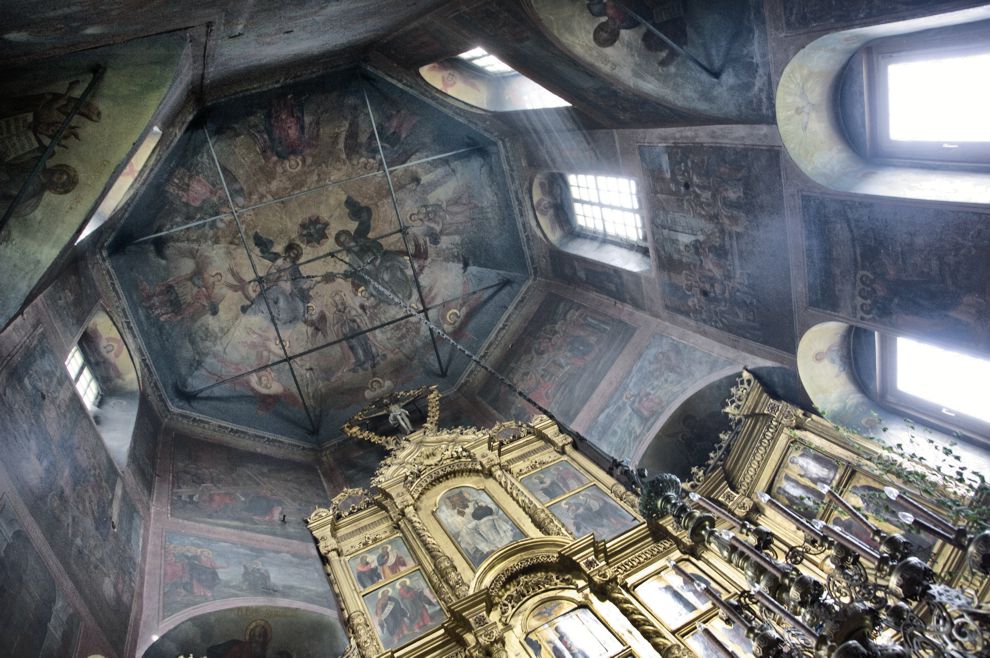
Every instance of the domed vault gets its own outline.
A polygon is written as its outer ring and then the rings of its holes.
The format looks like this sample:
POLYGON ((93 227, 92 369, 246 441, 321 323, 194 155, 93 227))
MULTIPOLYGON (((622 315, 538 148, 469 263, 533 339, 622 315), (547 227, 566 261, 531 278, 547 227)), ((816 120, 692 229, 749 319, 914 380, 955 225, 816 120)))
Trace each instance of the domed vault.
POLYGON ((472 350, 480 349, 513 302, 529 274, 496 143, 383 79, 354 70, 230 101, 208 109, 192 122, 133 206, 110 244, 110 261, 144 347, 171 406, 177 410, 299 442, 317 444, 336 436, 343 421, 370 400, 390 390, 432 384, 451 390, 470 362, 423 319, 472 350))

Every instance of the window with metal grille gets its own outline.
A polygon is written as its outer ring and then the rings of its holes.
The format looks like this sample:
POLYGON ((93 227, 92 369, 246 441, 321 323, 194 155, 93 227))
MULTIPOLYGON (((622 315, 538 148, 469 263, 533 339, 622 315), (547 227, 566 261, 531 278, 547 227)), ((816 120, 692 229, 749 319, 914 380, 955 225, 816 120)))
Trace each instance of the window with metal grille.
POLYGON ((491 73, 499 74, 506 73, 515 73, 514 69, 480 47, 476 47, 466 52, 459 54, 458 58, 470 63, 491 73))
POLYGON ((89 410, 96 407, 99 401, 101 393, 99 384, 85 360, 78 346, 75 346, 70 352, 65 362, 66 367, 78 393, 89 410))
POLYGON ((636 181, 629 178, 584 174, 568 174, 567 179, 573 203, 574 220, 577 231, 597 237, 603 237, 622 242, 644 245, 646 237, 638 199, 636 181))

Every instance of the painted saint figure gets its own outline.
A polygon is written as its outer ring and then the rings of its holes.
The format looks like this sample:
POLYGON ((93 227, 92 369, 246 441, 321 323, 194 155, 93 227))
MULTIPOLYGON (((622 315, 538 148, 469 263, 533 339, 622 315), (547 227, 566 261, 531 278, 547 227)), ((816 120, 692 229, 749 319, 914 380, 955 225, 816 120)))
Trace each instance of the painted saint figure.
POLYGON ((365 321, 354 306, 347 302, 343 292, 336 290, 331 293, 331 301, 333 305, 330 316, 330 325, 333 333, 337 339, 344 339, 346 345, 352 356, 351 372, 358 372, 376 367, 378 362, 385 359, 386 355, 379 353, 374 347, 366 331, 365 321))
POLYGON ((461 487, 447 492, 441 499, 437 514, 443 526, 468 557, 471 563, 476 566, 497 550, 524 537, 520 530, 492 500, 487 493, 467 487, 461 487))
POLYGON ((368 553, 361 555, 355 568, 355 577, 360 587, 365 588, 373 585, 382 579, 382 574, 377 564, 368 553))
POLYGON ((393 552, 387 543, 381 547, 376 560, 378 566, 381 571, 381 578, 389 578, 401 572, 409 566, 405 558, 396 552, 393 552))
MULTIPOLYGON (((414 290, 414 285, 405 260, 401 255, 385 249, 379 240, 370 238, 373 212, 370 207, 362 204, 350 196, 346 196, 345 203, 349 219, 357 224, 353 232, 344 228, 335 234, 335 243, 347 252, 349 264, 356 270, 351 283, 357 287, 361 286, 365 278, 372 280, 405 301, 411 300, 414 290)), ((383 293, 371 285, 369 292, 383 302, 394 303, 383 293)))
POLYGON ((379 627, 388 646, 394 646, 400 643, 408 628, 409 613, 403 606, 399 599, 392 595, 392 589, 387 587, 379 593, 375 613, 379 627))
POLYGON ((412 625, 412 630, 419 631, 429 626, 431 622, 431 610, 436 610, 440 607, 422 588, 411 585, 409 579, 403 579, 399 582, 398 593, 399 597, 409 614, 409 620, 412 625))
POLYGON ((272 628, 270 623, 260 618, 251 622, 245 629, 245 640, 230 640, 221 644, 212 646, 207 649, 206 658, 267 658, 268 650, 272 637, 272 628))

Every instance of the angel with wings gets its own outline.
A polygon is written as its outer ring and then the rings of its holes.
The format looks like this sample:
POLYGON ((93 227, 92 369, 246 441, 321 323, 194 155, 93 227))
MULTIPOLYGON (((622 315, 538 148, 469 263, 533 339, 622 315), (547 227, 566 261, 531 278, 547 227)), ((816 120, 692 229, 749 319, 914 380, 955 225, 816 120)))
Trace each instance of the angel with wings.
POLYGON ((218 288, 223 279, 222 272, 212 269, 212 260, 206 253, 191 249, 177 249, 176 253, 193 261, 193 270, 150 286, 146 281, 139 281, 139 289, 142 299, 142 305, 159 320, 165 322, 175 322, 188 319, 196 320, 206 315, 218 315, 223 293, 218 288))

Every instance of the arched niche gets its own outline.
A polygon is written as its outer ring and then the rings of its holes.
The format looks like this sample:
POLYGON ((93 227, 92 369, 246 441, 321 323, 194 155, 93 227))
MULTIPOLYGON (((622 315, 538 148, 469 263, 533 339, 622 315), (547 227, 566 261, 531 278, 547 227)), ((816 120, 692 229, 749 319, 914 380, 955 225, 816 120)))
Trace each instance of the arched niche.
POLYGON ((810 178, 824 187, 842 192, 926 200, 974 203, 990 203, 990 173, 881 164, 864 159, 851 147, 842 130, 835 93, 847 62, 863 46, 873 40, 931 29, 974 22, 990 18, 990 5, 920 18, 835 32, 819 38, 802 49, 785 67, 777 88, 776 105, 777 122, 783 143, 793 161, 810 178))
POLYGON ((819 414, 838 426, 889 445, 900 443, 909 451, 924 456, 930 464, 936 464, 942 459, 940 448, 954 444, 953 450, 970 469, 990 472, 990 455, 978 448, 959 442, 952 436, 905 419, 899 414, 890 412, 866 395, 857 378, 853 362, 853 326, 840 322, 823 322, 809 329, 800 340, 797 355, 798 369, 801 381, 819 414))
MULTIPOLYGON (((652 473, 670 472, 685 480, 690 479, 692 467, 703 465, 711 451, 716 448, 721 433, 730 430, 729 418, 721 411, 739 377, 738 369, 714 373, 711 377, 699 381, 682 397, 679 404, 673 405, 657 433, 640 447, 637 463, 652 473)), ((761 366, 748 369, 772 396, 809 410, 814 406, 802 386, 797 373, 792 369, 780 366, 761 366)))
POLYGON ((255 605, 257 606, 237 606, 203 613, 181 622, 154 640, 141 655, 145 658, 175 658, 180 655, 207 656, 315 656, 333 658, 342 655, 347 645, 345 633, 338 619, 327 614, 296 607, 255 605))
POLYGON ((130 351, 111 317, 102 309, 95 313, 81 335, 78 343, 80 351, 100 386, 101 398, 97 406, 91 410, 92 417, 111 456, 121 469, 125 468, 137 417, 140 395, 140 381, 131 356, 130 351))

